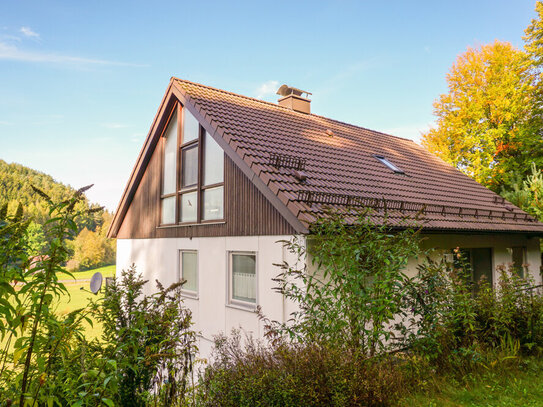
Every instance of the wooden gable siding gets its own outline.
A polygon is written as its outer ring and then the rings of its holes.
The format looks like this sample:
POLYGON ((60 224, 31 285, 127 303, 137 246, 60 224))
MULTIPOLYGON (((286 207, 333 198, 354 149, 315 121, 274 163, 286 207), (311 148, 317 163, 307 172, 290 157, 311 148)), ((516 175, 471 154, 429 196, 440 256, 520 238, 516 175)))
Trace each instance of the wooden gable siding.
POLYGON ((234 163, 229 157, 225 155, 225 200, 224 204, 225 222, 213 224, 206 224, 187 226, 175 226, 159 227, 160 211, 160 198, 161 164, 160 149, 156 148, 153 154, 125 216, 116 238, 122 239, 151 238, 198 237, 268 235, 283 235, 294 234, 295 230, 291 226, 234 163))

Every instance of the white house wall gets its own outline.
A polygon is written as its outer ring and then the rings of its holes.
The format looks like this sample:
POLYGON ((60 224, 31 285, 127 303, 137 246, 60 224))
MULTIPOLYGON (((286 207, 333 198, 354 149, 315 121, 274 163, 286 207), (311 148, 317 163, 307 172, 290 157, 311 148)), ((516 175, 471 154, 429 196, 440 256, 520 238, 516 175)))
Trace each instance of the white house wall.
MULTIPOLYGON (((256 338, 262 337, 264 333, 263 327, 255 312, 228 304, 227 298, 228 276, 228 251, 246 251, 255 252, 257 256, 257 302, 262 308, 264 315, 273 320, 286 321, 296 307, 272 289, 277 285, 271 280, 281 271, 275 264, 286 262, 292 265, 297 259, 283 247, 279 240, 288 240, 292 236, 250 236, 242 237, 180 238, 146 239, 117 239, 117 273, 134 263, 145 279, 149 280, 148 290, 154 289, 154 282, 157 278, 165 287, 179 280, 179 250, 196 250, 198 254, 199 293, 197 298, 185 297, 185 303, 193 312, 194 328, 200 335, 200 356, 209 357, 213 342, 213 336, 220 333, 230 333, 232 329, 241 327, 256 338)), ((520 235, 444 235, 425 235, 424 248, 434 248, 448 250, 458 247, 465 248, 492 248, 492 254, 494 281, 497 281, 497 266, 511 264, 511 252, 507 249, 517 246, 526 246, 529 271, 537 283, 541 283, 540 267, 541 263, 539 238, 530 238, 520 235)), ((406 270, 408 275, 414 276, 417 271, 417 265, 424 259, 411 259, 406 270)), ((437 257, 440 252, 435 250, 432 257, 437 257)))
POLYGON ((149 283, 147 287, 147 293, 154 289, 157 278, 165 287, 179 280, 179 250, 196 250, 198 254, 199 290, 197 298, 185 297, 185 304, 193 312, 194 328, 200 335, 200 355, 207 358, 210 354, 214 335, 221 333, 229 333, 232 329, 241 327, 255 337, 262 337, 264 333, 262 324, 254 311, 227 304, 228 251, 246 251, 255 252, 257 257, 257 301, 265 315, 272 320, 284 321, 293 309, 293 305, 285 302, 281 295, 272 290, 276 284, 271 280, 280 273, 279 267, 273 265, 286 261, 291 263, 296 259, 277 241, 291 238, 288 236, 253 236, 249 237, 175 238, 153 239, 117 239, 117 274, 134 263, 137 269, 149 283))

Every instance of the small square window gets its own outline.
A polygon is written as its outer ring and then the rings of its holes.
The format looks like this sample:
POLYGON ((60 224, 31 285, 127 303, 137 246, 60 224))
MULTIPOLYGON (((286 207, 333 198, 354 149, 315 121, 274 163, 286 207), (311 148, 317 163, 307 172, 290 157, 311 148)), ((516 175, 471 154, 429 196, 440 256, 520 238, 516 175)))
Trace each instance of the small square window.
POLYGON ((194 295, 198 293, 198 272, 197 251, 180 251, 180 278, 186 280, 186 283, 182 286, 182 290, 190 293, 194 295))
POLYGON ((212 220, 223 219, 223 188, 221 185, 220 187, 210 188, 203 191, 203 220, 212 220))
POLYGON ((404 171, 400 169, 386 158, 384 156, 380 155, 375 155, 374 157, 379 160, 379 161, 385 165, 395 173, 402 174, 404 174, 404 171))
POLYGON ((161 219, 161 224, 166 225, 175 223, 175 214, 176 200, 175 196, 171 196, 173 197, 162 198, 161 219))
POLYGON ((181 195, 180 206, 181 206, 180 210, 181 216, 181 222, 196 222, 197 218, 197 192, 185 193, 181 195))
POLYGON ((256 304, 257 280, 256 282, 256 254, 253 252, 231 252, 230 257, 229 266, 230 270, 229 275, 229 289, 230 293, 229 297, 230 303, 244 305, 244 304, 252 306, 256 304))
POLYGON ((198 181, 198 150, 197 146, 189 148, 184 148, 182 151, 182 187, 187 187, 196 185, 198 181))

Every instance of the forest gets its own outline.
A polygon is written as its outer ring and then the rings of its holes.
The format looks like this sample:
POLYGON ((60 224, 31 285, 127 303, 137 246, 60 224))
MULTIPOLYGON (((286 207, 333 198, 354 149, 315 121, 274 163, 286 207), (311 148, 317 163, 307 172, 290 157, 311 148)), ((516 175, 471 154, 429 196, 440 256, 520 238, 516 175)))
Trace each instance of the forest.
MULTIPOLYGON (((74 195, 75 189, 56 181, 49 175, 16 163, 8 163, 0 159, 0 207, 8 204, 8 213, 14 213, 20 204, 24 209, 23 217, 31 222, 27 230, 28 248, 28 255, 37 256, 50 245, 49 236, 45 231, 50 215, 47 203, 33 190, 33 186, 45 192, 55 203, 65 200, 74 195)), ((70 258, 66 265, 69 270, 76 271, 115 263, 115 240, 107 238, 107 231, 111 222, 112 214, 98 204, 89 202, 86 197, 77 202, 77 210, 80 214, 75 220, 77 227, 77 236, 69 242, 70 258)))

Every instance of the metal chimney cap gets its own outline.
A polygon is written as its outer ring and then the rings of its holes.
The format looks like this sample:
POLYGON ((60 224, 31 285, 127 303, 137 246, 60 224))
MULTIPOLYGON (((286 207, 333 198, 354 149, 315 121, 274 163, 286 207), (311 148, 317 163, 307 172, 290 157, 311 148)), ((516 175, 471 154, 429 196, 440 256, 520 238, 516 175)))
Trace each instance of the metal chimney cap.
POLYGON ((277 90, 276 94, 283 96, 293 95, 300 96, 304 93, 308 96, 312 94, 312 93, 297 88, 291 87, 285 84, 284 84, 277 90))

